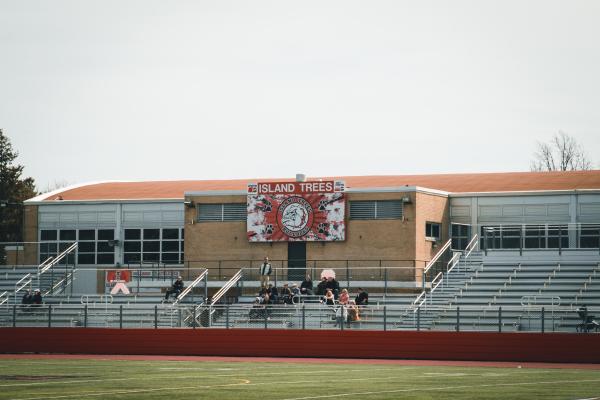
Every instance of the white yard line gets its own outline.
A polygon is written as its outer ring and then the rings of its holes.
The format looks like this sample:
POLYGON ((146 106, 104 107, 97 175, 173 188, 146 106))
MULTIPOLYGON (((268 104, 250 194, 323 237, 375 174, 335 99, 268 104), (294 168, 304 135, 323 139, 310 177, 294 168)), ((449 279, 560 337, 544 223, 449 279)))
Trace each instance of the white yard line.
POLYGON ((569 383, 600 382, 600 379, 588 379, 586 380, 549 381, 545 382, 531 382, 509 383, 488 384, 474 385, 466 385, 452 386, 436 387, 414 388, 379 391, 359 392, 345 393, 326 395, 301 397, 287 398, 281 400, 303 400, 318 399, 353 396, 363 396, 383 394, 408 392, 427 391, 437 391, 459 389, 468 389, 492 387, 520 386, 533 385, 541 385, 569 383))

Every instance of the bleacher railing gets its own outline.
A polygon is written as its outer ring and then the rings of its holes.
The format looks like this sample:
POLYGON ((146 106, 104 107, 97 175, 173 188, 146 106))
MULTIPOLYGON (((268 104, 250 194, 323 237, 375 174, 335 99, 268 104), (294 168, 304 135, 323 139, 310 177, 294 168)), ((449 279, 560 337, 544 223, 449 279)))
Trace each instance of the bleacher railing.
POLYGON ((301 303, 294 305, 262 305, 250 304, 212 305, 213 313, 203 313, 191 324, 185 322, 184 315, 194 313, 194 307, 182 305, 173 306, 157 305, 151 307, 132 304, 87 303, 80 305, 51 305, 29 306, 18 305, 0 308, 0 327, 90 327, 113 328, 172 328, 269 329, 386 330, 437 330, 441 331, 550 332, 582 333, 600 331, 600 327, 594 316, 600 314, 600 308, 591 307, 586 312, 587 323, 582 318, 581 310, 573 307, 521 306, 507 306, 499 307, 479 306, 444 307, 439 309, 440 317, 433 321, 428 321, 419 313, 416 320, 405 318, 407 307, 387 305, 383 306, 372 305, 359 307, 357 313, 339 313, 340 306, 301 303), (343 319, 342 315, 351 315, 343 319))
POLYGON ((207 281, 208 274, 208 270, 204 270, 197 278, 178 295, 173 304, 175 305, 181 302, 200 282, 204 281, 204 293, 205 291, 204 298, 206 299, 208 295, 207 290, 208 290, 207 281))

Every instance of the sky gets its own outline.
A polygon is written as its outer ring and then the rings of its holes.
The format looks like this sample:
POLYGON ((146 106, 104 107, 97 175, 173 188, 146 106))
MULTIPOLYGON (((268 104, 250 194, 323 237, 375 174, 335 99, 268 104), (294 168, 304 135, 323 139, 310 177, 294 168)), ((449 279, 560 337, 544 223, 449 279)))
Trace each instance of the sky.
POLYGON ((41 188, 103 180, 129 180, 294 178, 296 173, 318 176, 423 174, 434 173, 528 171, 537 143, 549 141, 556 132, 565 131, 583 145, 595 168, 600 167, 600 2, 595 0, 467 1, 356 1, 128 0, 0 0, 0 126, 20 153, 18 161, 41 188))

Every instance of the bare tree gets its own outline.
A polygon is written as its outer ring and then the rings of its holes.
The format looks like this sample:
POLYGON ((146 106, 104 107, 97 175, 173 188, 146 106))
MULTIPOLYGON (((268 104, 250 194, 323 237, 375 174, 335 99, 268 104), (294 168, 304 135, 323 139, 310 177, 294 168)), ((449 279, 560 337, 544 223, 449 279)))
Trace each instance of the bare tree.
POLYGON ((581 145, 571 136, 561 131, 559 131, 552 139, 549 143, 544 143, 538 142, 537 150, 534 155, 535 159, 531 163, 531 171, 563 171, 588 170, 592 170, 592 163, 587 157, 581 145))

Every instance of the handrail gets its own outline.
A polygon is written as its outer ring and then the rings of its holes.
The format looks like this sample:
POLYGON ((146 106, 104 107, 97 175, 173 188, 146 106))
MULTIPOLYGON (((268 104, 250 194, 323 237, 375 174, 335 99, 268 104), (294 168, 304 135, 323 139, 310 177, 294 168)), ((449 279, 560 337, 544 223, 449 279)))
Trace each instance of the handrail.
POLYGON ((40 269, 42 270, 38 270, 38 276, 39 276, 43 274, 67 256, 67 255, 78 247, 78 243, 74 241, 74 243, 57 256, 51 261, 44 265, 43 264, 39 266, 41 267, 43 265, 43 268, 40 269))
POLYGON ((430 293, 431 295, 443 281, 443 273, 441 270, 432 280, 432 287, 430 291, 430 293), (438 282, 434 285, 434 282, 440 277, 441 277, 438 282))
POLYGON ((217 303, 223 295, 241 279, 243 270, 244 269, 240 269, 230 280, 226 282, 224 286, 213 296, 211 300, 210 305, 217 303))
POLYGON ((461 254, 460 252, 456 252, 451 259, 447 264, 447 268, 446 272, 447 274, 451 272, 453 269, 458 263, 460 259, 461 254))
POLYGON ((20 279, 20 280, 15 283, 15 289, 14 293, 15 299, 15 305, 18 301, 17 296, 18 292, 19 292, 28 285, 31 285, 32 280, 31 275, 32 274, 28 273, 27 274, 20 279), (24 282, 23 284, 20 283, 24 282))
POLYGON ((66 274, 65 277, 56 282, 56 284, 50 286, 52 287, 46 291, 44 295, 48 295, 50 293, 55 294, 59 294, 64 292, 64 290, 69 286, 67 285, 72 284, 74 275, 79 270, 75 269, 72 269, 70 273, 66 274), (63 287, 63 289, 61 292, 57 292, 55 293, 55 291, 61 284, 66 283, 63 287))
POLYGON ((448 240, 444 245, 436 254, 426 265, 424 269, 423 274, 426 274, 429 270, 435 263, 451 245, 451 240, 448 240))
POLYGON ((474 234, 474 236, 466 247, 464 251, 468 253, 465 255, 465 259, 469 256, 476 247, 476 245, 478 242, 478 234, 474 234))
MULTIPOLYGON (((82 295, 81 298, 81 304, 85 305, 90 303, 89 301, 90 297, 97 297, 100 301, 102 303, 107 305, 108 304, 112 304, 113 302, 113 296, 109 294, 110 295, 82 295)), ((95 300, 93 303, 96 304, 95 300)))
POLYGON ((173 306, 177 304, 190 293, 195 286, 208 275, 208 270, 204 270, 194 281, 179 294, 173 303, 173 306))
POLYGON ((554 307, 555 306, 560 306, 561 302, 561 298, 558 296, 553 296, 531 295, 525 295, 527 296, 522 296, 521 301, 521 305, 525 307, 526 306, 528 307, 532 305, 537 305, 537 300, 540 299, 544 299, 549 300, 551 301, 550 305, 554 307), (526 303, 523 301, 527 300, 527 302, 526 303), (554 303, 556 299, 557 303, 554 303), (533 300, 533 304, 532 302, 531 300, 533 300))
POLYGON ((413 302, 412 305, 414 306, 421 298, 422 297, 426 294, 426 292, 424 289, 417 297, 413 302))
POLYGON ((0 294, 0 306, 8 302, 9 296, 8 291, 4 291, 4 292, 0 294))
MULTIPOLYGON (((214 311, 212 307, 216 304, 227 291, 241 279, 243 273, 243 269, 240 269, 230 280, 226 282, 224 286, 215 294, 209 302, 207 301, 203 302, 194 308, 194 313, 196 320, 193 324, 197 324, 197 318, 201 316, 201 313, 198 313, 199 310, 202 310, 202 308, 208 306, 209 319, 214 311)), ((189 323, 188 322, 192 316, 190 313, 184 320, 185 323, 189 323)))

